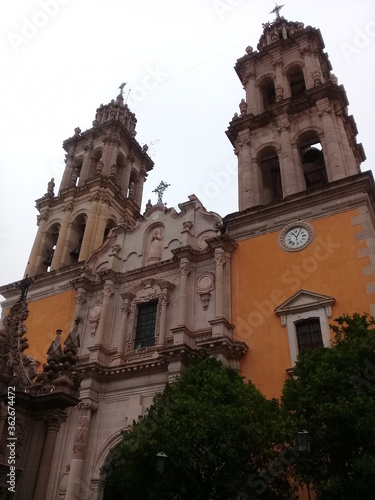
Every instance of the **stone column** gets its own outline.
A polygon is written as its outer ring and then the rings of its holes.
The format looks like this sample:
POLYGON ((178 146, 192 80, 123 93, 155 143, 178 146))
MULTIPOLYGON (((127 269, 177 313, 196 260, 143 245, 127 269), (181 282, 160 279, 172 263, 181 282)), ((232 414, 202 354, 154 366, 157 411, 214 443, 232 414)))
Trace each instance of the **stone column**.
POLYGON ((109 330, 107 323, 108 309, 110 298, 114 292, 112 280, 106 280, 104 285, 103 292, 103 299, 101 313, 98 328, 96 332, 96 345, 103 345, 104 341, 104 337, 106 329, 109 330))
POLYGON ((142 167, 137 184, 135 199, 135 203, 140 207, 142 203, 143 187, 147 174, 146 172, 142 167))
POLYGON ((72 173, 73 166, 74 156, 73 154, 69 153, 66 160, 66 164, 61 182, 59 191, 63 190, 69 186, 72 173))
POLYGON ((167 307, 167 306, 169 302, 168 290, 163 288, 162 293, 162 294, 160 298, 160 303, 161 311, 160 315, 159 332, 159 338, 158 345, 163 346, 165 342, 166 329, 167 307))
POLYGON ((337 117, 338 132, 340 136, 340 140, 345 162, 345 171, 346 175, 350 176, 359 173, 360 169, 359 168, 352 149, 350 146, 346 133, 341 110, 337 117))
POLYGON ((103 243, 104 235, 108 219, 108 215, 110 203, 110 199, 107 193, 102 198, 99 210, 98 208, 97 221, 98 219, 97 226, 95 232, 94 242, 90 253, 94 251, 100 247, 103 243))
POLYGON ((121 328, 120 351, 121 354, 126 355, 128 348, 128 342, 130 333, 129 330, 129 317, 131 310, 131 303, 134 298, 134 295, 126 294, 123 301, 123 308, 121 309, 123 316, 121 328))
POLYGON ((28 263, 25 271, 25 275, 32 276, 38 273, 39 269, 37 267, 38 256, 39 256, 42 250, 41 249, 44 234, 46 230, 47 223, 49 216, 49 212, 45 211, 39 215, 37 220, 38 230, 34 242, 30 255, 28 263))
POLYGON ((239 210, 241 211, 259 204, 259 191, 257 171, 257 165, 252 160, 252 153, 250 139, 250 133, 247 129, 239 133, 235 151, 238 156, 238 182, 239 204, 239 210))
POLYGON ((85 153, 81 169, 81 172, 78 185, 82 186, 86 180, 87 180, 90 173, 89 170, 90 169, 91 157, 93 149, 93 146, 90 142, 85 148, 85 153))
POLYGON ((187 296, 187 289, 188 275, 190 272, 190 261, 186 258, 182 258, 180 264, 180 290, 179 309, 178 322, 178 326, 186 326, 186 318, 187 296))
POLYGON ((300 53, 303 58, 304 64, 304 72, 306 89, 310 89, 310 88, 314 87, 313 71, 314 69, 314 60, 312 56, 312 48, 310 44, 304 42, 300 49, 300 53))
POLYGON ((58 432, 61 424, 66 419, 65 412, 60 411, 56 411, 46 416, 47 422, 47 431, 44 443, 41 459, 39 466, 36 486, 34 491, 33 500, 48 500, 45 495, 47 490, 54 451, 58 432))
POLYGON ((97 217, 98 205, 100 198, 99 193, 95 193, 90 199, 91 204, 87 219, 86 227, 80 251, 79 261, 87 259, 90 254, 92 250, 92 241, 94 236, 94 232, 97 221, 97 217))
POLYGON ((248 80, 246 83, 246 97, 247 109, 247 113, 256 115, 259 114, 259 108, 257 94, 257 90, 255 82, 255 71, 251 71, 249 74, 248 80))
POLYGON ((276 101, 280 101, 284 98, 285 94, 285 83, 282 69, 283 65, 283 63, 281 57, 279 59, 275 61, 273 66, 275 71, 275 85, 276 101))
POLYGON ((336 132, 334 122, 332 115, 332 110, 328 98, 320 99, 316 104, 318 109, 318 115, 321 119, 323 131, 323 137, 322 146, 325 147, 325 161, 327 169, 328 181, 334 181, 339 179, 345 177, 345 171, 339 143, 336 132))
POLYGON ((103 175, 108 176, 110 175, 110 170, 112 165, 116 160, 118 149, 118 142, 116 138, 110 137, 106 137, 104 140, 104 147, 102 157, 103 162, 104 166, 102 173, 103 175))
POLYGON ((55 251, 53 257, 51 265, 51 270, 56 269, 63 265, 68 264, 61 260, 63 253, 63 251, 67 243, 67 234, 69 226, 69 221, 74 206, 72 202, 71 202, 63 209, 65 213, 64 218, 61 225, 55 251))
POLYGON ((89 439, 90 423, 92 412, 97 410, 98 404, 89 400, 78 404, 77 407, 82 412, 78 422, 76 433, 73 446, 73 457, 71 463, 66 492, 65 496, 65 500, 81 500, 83 492, 82 489, 82 485, 84 481, 83 471, 85 454, 89 439))
POLYGON ((215 251, 215 259, 216 267, 215 271, 216 291, 215 314, 215 318, 220 318, 224 316, 224 272, 223 268, 226 261, 224 249, 218 248, 215 251))
POLYGON ((283 198, 284 198, 299 191, 298 183, 296 177, 296 172, 293 155, 290 133, 289 132, 290 125, 287 116, 284 115, 277 118, 278 131, 280 135, 281 152, 280 159, 280 169, 283 193, 283 198))
POLYGON ((127 197, 130 180, 130 178, 132 166, 134 162, 134 157, 130 154, 128 154, 125 164, 125 172, 122 180, 122 184, 121 189, 122 187, 122 193, 124 197, 127 197))

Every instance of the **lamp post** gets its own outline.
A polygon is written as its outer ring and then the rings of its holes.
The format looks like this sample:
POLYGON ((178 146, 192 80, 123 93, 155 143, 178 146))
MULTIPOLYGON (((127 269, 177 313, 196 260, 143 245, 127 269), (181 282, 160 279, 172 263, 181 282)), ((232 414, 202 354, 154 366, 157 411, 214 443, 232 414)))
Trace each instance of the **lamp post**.
POLYGON ((161 474, 164 472, 166 464, 166 461, 168 457, 164 452, 160 452, 156 454, 157 460, 156 468, 158 473, 161 474))
MULTIPOLYGON (((309 432, 305 430, 304 430, 297 433, 297 443, 298 451, 301 453, 309 453, 310 451, 310 439, 309 432)), ((306 483, 308 494, 308 499, 311 500, 309 482, 306 483)))

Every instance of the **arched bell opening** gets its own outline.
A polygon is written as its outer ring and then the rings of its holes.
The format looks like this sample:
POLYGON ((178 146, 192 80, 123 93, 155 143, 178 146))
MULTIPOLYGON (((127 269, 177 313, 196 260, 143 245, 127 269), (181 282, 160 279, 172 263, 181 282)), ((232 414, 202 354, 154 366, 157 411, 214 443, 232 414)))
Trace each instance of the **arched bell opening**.
POLYGON ((51 226, 47 231, 44 236, 44 240, 45 244, 42 252, 43 262, 42 260, 43 268, 43 272, 51 271, 50 270, 59 234, 60 229, 60 225, 56 223, 51 226))
POLYGON ((71 226, 70 239, 69 245, 71 249, 69 253, 69 264, 73 264, 79 261, 80 252, 85 231, 86 227, 86 221, 85 216, 81 213, 74 221, 71 226))
POLYGON ((305 180, 307 190, 308 189, 321 186, 328 183, 327 171, 324 157, 321 143, 316 132, 307 132, 299 140, 299 152, 305 180))
POLYGON ((92 155, 90 161, 89 174, 88 178, 93 177, 98 173, 100 173, 102 169, 101 162, 102 155, 102 151, 103 150, 99 149, 95 151, 94 151, 92 155))
POLYGON ((263 78, 260 83, 259 85, 263 101, 263 107, 265 111, 269 106, 270 106, 276 103, 276 97, 275 84, 273 78, 270 76, 266 76, 268 77, 263 78))
POLYGON ((275 148, 271 146, 268 146, 258 153, 258 161, 262 175, 263 189, 263 204, 279 201, 283 199, 283 195, 279 159, 278 154, 275 148))
POLYGON ((116 225, 116 223, 113 219, 109 219, 106 226, 104 233, 103 242, 104 243, 106 239, 107 239, 110 232, 116 225))
POLYGON ((304 75, 302 68, 298 65, 293 65, 287 72, 287 76, 290 88, 290 92, 292 99, 298 99, 304 97, 306 93, 306 87, 304 75))

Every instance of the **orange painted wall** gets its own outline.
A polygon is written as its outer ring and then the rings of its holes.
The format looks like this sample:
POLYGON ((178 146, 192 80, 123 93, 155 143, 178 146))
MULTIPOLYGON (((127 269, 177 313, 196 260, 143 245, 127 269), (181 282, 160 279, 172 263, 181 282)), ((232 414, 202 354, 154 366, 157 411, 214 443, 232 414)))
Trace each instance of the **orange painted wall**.
POLYGON ((71 290, 66 292, 28 303, 29 315, 25 323, 28 330, 26 334, 29 344, 29 348, 24 353, 42 363, 39 368, 40 370, 47 357, 46 353, 51 343, 55 338, 57 329, 62 329, 61 342, 63 342, 69 333, 71 326, 75 305, 75 290, 71 290))
POLYGON ((249 379, 268 397, 279 397, 284 381, 287 377, 285 369, 291 367, 287 328, 281 326, 280 318, 274 313, 274 309, 302 288, 334 297, 337 301, 332 307, 332 320, 344 313, 361 312, 370 312, 370 304, 375 298, 367 293, 365 284, 373 281, 373 277, 363 275, 362 268, 370 264, 369 257, 358 257, 358 249, 365 246, 365 241, 356 241, 354 235, 362 230, 362 225, 352 226, 352 218, 359 215, 359 211, 356 209, 311 222, 315 230, 315 238, 307 248, 298 252, 287 252, 281 249, 278 244, 279 231, 239 242, 238 247, 232 254, 232 321, 235 325, 234 336, 246 342, 249 348, 241 366, 242 374, 249 379))

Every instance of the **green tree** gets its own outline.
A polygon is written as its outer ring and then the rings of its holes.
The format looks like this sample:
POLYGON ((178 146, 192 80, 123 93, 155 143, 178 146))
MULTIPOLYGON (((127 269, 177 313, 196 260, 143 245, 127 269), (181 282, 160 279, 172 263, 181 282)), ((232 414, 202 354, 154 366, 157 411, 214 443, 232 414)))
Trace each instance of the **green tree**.
POLYGON ((301 454, 296 458, 295 477, 302 482, 311 482, 318 498, 324 500, 349 500, 374 498, 375 484, 375 319, 366 315, 354 314, 353 316, 345 315, 335 320, 337 324, 332 326, 334 337, 332 348, 309 351, 302 351, 298 358, 294 371, 294 378, 285 382, 282 398, 282 406, 292 417, 292 428, 295 433, 306 429, 310 435, 310 452, 301 454))
POLYGON ((216 359, 207 357, 193 360, 183 375, 167 385, 162 393, 157 395, 145 418, 132 426, 129 432, 124 433, 124 437, 111 461, 111 465, 107 470, 105 497, 130 500, 165 499, 207 500, 212 499, 252 499, 264 494, 264 498, 292 498, 291 488, 287 479, 288 463, 282 464, 278 461, 282 430, 279 407, 277 401, 269 401, 250 383, 244 383, 243 378, 233 369, 225 367, 216 359), (156 454, 163 451, 168 457, 165 471, 161 474, 156 471, 156 454))

